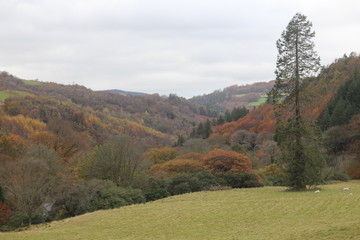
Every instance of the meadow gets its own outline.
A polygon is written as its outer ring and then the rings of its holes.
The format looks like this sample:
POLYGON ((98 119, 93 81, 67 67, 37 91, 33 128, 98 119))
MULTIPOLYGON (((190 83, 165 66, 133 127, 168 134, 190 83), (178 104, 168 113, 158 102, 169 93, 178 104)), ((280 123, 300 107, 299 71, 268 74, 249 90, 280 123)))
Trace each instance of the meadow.
POLYGON ((267 97, 265 96, 263 96, 260 98, 255 102, 252 102, 248 104, 251 106, 259 106, 266 102, 267 101, 267 97))
POLYGON ((175 196, 144 204, 124 207, 118 209, 99 211, 72 218, 32 227, 26 231, 7 233, 0 233, 0 240, 17 240, 21 239, 32 240, 81 240, 146 239, 220 239, 225 240, 268 239, 360 239, 360 181, 345 182, 328 184, 321 187, 319 194, 312 190, 300 192, 292 192, 283 187, 271 187, 200 192, 175 196), (349 187, 350 191, 343 191, 344 187, 349 187))

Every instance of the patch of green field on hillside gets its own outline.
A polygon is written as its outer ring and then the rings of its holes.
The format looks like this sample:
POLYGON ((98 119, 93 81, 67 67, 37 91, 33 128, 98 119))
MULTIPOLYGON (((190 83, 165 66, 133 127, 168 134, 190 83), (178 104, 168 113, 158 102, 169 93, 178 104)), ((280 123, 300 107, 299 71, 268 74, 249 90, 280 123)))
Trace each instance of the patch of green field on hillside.
POLYGON ((15 96, 24 96, 29 95, 28 93, 19 91, 0 91, 0 102, 3 102, 8 98, 15 96))
POLYGON ((0 102, 2 102, 6 100, 7 98, 11 97, 11 93, 7 91, 0 91, 0 102))
POLYGON ((24 84, 29 85, 39 85, 42 83, 37 81, 31 80, 22 80, 24 84))
POLYGON ((262 97, 257 100, 259 101, 249 103, 249 105, 254 106, 260 106, 260 105, 265 103, 267 99, 267 97, 262 97))
POLYGON ((201 192, 176 196, 144 204, 124 207, 112 210, 100 211, 40 226, 35 226, 26 231, 13 233, 0 233, 0 240, 17 240, 21 239, 32 240, 95 240, 134 239, 138 240, 147 239, 161 240, 182 239, 201 240, 205 239, 234 240, 270 240, 337 239, 360 239, 360 181, 324 185, 318 194, 313 191, 295 192, 288 192, 282 187, 270 187, 247 189, 237 189, 213 192, 201 192), (343 191, 344 187, 350 187, 350 191, 343 191))
POLYGON ((235 94, 237 95, 233 95, 233 97, 241 97, 246 95, 248 94, 235 94))

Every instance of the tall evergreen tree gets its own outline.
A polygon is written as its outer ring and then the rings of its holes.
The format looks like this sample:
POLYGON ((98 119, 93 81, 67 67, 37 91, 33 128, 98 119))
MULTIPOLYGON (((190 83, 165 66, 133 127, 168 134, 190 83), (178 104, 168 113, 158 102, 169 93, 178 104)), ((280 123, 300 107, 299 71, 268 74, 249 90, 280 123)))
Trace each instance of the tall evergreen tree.
POLYGON ((317 148, 313 148, 318 140, 314 135, 316 131, 313 130, 311 124, 302 117, 301 110, 303 100, 301 94, 307 83, 309 78, 320 69, 320 59, 314 49, 314 43, 311 39, 315 36, 315 32, 311 30, 312 23, 308 21, 306 16, 299 13, 297 13, 291 20, 283 33, 277 43, 278 53, 276 67, 276 80, 274 88, 269 92, 268 97, 269 101, 275 104, 277 120, 277 140, 283 153, 283 159, 287 165, 289 177, 289 186, 296 190, 305 189, 308 184, 312 185, 320 181, 319 177, 321 169, 324 165, 324 160, 317 148))

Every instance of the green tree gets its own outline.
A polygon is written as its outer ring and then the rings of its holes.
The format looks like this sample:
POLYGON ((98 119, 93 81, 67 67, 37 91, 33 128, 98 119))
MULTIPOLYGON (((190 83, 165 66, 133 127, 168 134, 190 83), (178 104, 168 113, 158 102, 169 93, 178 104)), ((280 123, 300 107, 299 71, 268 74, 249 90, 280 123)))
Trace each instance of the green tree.
POLYGON ((276 67, 276 80, 274 88, 268 93, 269 101, 275 104, 277 120, 277 140, 280 146, 281 151, 288 170, 290 187, 297 190, 305 189, 307 185, 313 185, 319 182, 318 174, 324 166, 324 159, 321 155, 318 148, 311 147, 316 146, 319 139, 314 135, 316 132, 313 128, 312 124, 304 119, 301 114, 303 101, 302 94, 312 75, 318 72, 320 68, 320 59, 314 49, 314 43, 312 40, 316 33, 311 30, 312 24, 305 15, 297 13, 291 20, 277 42, 278 53, 276 67))

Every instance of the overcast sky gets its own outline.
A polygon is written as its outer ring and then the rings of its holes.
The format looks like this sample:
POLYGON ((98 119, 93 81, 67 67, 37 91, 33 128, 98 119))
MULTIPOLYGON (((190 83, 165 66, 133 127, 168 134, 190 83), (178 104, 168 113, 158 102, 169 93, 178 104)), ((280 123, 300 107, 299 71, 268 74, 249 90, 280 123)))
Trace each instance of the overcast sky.
POLYGON ((313 28, 316 32, 315 46, 324 66, 341 57, 344 53, 359 52, 360 40, 360 1, 356 0, 250 0, 246 1, 238 0, 0 0, 0 71, 5 71, 24 79, 35 79, 66 84, 79 84, 95 90, 116 89, 164 94, 174 93, 184 97, 200 95, 235 84, 241 85, 274 79, 274 75, 277 51, 275 43, 295 13, 300 12, 306 15, 313 24, 313 28))

